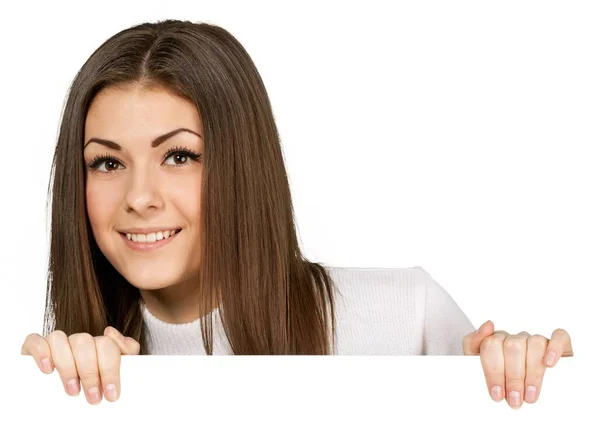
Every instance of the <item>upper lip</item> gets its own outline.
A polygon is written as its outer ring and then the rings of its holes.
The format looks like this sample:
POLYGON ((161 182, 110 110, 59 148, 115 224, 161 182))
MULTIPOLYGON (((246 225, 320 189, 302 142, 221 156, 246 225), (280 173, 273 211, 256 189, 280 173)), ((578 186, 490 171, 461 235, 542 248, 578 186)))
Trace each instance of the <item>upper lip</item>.
POLYGON ((179 227, 158 227, 154 228, 133 228, 119 229, 118 231, 122 233, 141 234, 145 234, 159 232, 169 231, 169 232, 174 230, 176 231, 182 229, 179 227))

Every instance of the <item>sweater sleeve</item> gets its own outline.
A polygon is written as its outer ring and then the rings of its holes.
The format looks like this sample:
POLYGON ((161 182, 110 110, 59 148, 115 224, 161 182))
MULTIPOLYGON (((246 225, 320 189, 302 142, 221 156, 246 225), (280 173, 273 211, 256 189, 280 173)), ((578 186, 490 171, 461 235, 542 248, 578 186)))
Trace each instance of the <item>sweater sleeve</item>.
POLYGON ((444 288, 432 278, 430 274, 422 268, 418 267, 424 272, 425 284, 425 304, 423 346, 423 355, 463 355, 462 343, 463 337, 476 329, 465 314, 444 288))

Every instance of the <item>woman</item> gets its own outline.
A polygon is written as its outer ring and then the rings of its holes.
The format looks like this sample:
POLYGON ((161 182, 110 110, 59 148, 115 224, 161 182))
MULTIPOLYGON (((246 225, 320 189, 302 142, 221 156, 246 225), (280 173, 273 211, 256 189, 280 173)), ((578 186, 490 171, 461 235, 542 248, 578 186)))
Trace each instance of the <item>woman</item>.
POLYGON ((233 36, 218 26, 171 20, 134 26, 111 37, 91 55, 73 81, 64 113, 53 163, 51 248, 44 336, 29 334, 21 354, 32 355, 42 370, 48 373, 57 367, 67 394, 77 395, 82 385, 89 403, 118 400, 120 357, 125 354, 315 354, 480 355, 492 399, 499 401, 506 398, 514 409, 537 400, 545 366, 553 366, 559 357, 573 354, 568 333, 558 328, 549 340, 539 335, 510 335, 487 322, 477 331, 449 295, 420 267, 397 269, 338 268, 307 261, 300 252, 295 229, 291 196, 277 131, 266 90, 250 56, 233 36), (553 351, 557 357, 549 364, 544 361, 553 351))

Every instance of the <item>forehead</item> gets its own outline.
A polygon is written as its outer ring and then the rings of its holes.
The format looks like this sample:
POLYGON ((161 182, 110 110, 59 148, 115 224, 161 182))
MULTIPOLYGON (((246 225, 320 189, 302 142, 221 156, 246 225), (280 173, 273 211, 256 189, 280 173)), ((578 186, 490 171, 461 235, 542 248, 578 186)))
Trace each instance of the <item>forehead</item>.
POLYGON ((102 137, 124 143, 129 141, 153 139, 158 136, 180 127, 184 127, 202 134, 202 126, 201 119, 195 106, 189 101, 163 88, 150 88, 137 85, 110 87, 99 92, 93 100, 86 115, 84 140, 93 137, 102 137))

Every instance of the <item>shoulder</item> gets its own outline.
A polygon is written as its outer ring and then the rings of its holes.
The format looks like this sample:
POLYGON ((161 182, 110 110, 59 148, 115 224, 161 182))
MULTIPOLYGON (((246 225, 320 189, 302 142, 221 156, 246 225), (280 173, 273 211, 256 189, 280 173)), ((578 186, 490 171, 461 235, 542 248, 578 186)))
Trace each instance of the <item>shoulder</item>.
POLYGON ((355 355, 417 355, 422 353, 422 336, 426 294, 427 274, 421 267, 391 268, 360 268, 325 266, 334 286, 336 325, 339 336, 337 344, 339 354, 355 355))
POLYGON ((446 290, 421 266, 398 268, 367 268, 324 266, 333 282, 337 320, 336 323, 342 334, 340 345, 342 353, 354 353, 406 355, 425 354, 451 355, 460 353, 461 337, 472 328, 469 320, 446 290), (352 347, 345 347, 344 342, 353 343, 352 347), (353 340, 343 341, 351 336, 353 340))
POLYGON ((335 289, 336 304, 344 308, 352 307, 356 309, 368 310, 372 315, 379 309, 379 317, 393 317, 410 314, 411 318, 424 319, 429 312, 455 306, 455 302, 441 285, 421 266, 398 268, 368 268, 324 266, 331 278, 335 289))
POLYGON ((418 266, 402 268, 365 268, 330 266, 325 266, 339 295, 351 299, 353 296, 360 295, 362 299, 370 297, 375 298, 382 298, 386 297, 390 298, 404 296, 424 297, 425 290, 431 281, 435 282, 431 277, 422 267, 418 266))

